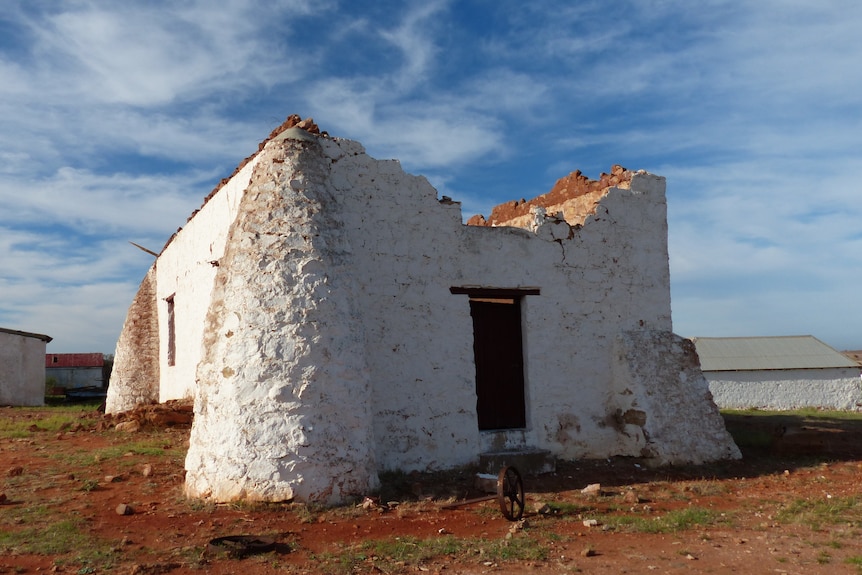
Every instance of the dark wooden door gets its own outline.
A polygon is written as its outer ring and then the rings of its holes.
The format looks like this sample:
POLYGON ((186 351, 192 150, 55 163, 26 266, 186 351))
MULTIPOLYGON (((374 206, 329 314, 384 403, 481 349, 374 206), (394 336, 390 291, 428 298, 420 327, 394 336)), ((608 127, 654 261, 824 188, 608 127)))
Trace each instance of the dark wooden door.
POLYGON ((478 424, 480 430, 526 428, 520 301, 516 298, 505 302, 470 300, 474 332, 474 353, 475 357, 478 424))

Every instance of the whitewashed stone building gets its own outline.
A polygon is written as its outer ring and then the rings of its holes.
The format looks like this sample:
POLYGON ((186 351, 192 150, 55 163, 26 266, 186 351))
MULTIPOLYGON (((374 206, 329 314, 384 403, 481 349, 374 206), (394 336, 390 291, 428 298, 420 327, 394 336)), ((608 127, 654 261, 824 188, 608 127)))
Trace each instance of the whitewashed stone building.
POLYGON ((208 199, 159 254, 131 307, 116 351, 107 411, 124 411, 143 401, 195 397, 195 416, 186 463, 186 494, 214 499, 339 501, 374 489, 381 470, 432 470, 475 463, 482 452, 535 447, 567 459, 621 455, 647 458, 656 463, 700 462, 740 456, 710 396, 691 342, 672 334, 664 178, 618 168, 595 183, 577 173, 560 181, 553 192, 530 202, 513 202, 465 226, 458 203, 443 197, 423 178, 404 173, 396 160, 373 160, 358 143, 319 134, 312 122, 292 117, 208 199))

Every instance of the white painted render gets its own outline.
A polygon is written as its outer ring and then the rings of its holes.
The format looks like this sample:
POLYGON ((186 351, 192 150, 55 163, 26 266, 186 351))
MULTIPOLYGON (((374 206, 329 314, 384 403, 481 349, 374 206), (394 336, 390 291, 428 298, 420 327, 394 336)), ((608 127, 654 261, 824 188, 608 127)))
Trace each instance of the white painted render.
POLYGON ((396 160, 375 161, 357 142, 313 136, 293 128, 273 140, 202 208, 166 247, 156 263, 160 343, 160 400, 195 396, 195 417, 186 464, 186 494, 222 501, 239 499, 337 501, 375 488, 378 470, 432 470, 474 463, 483 450, 536 446, 568 459, 625 455, 650 458, 657 463, 697 462, 740 456, 711 400, 692 345, 672 334, 664 178, 644 173, 634 174, 628 189, 611 188, 581 226, 536 214, 534 230, 464 226, 459 203, 439 199, 427 179, 404 173, 396 160), (522 430, 480 432, 477 425, 473 329, 468 295, 454 295, 449 288, 537 288, 540 294, 523 296, 521 307, 527 426, 522 430), (167 296, 175 300, 176 366, 167 365, 167 296))
POLYGON ((761 370, 755 371, 724 371, 704 372, 715 401, 720 408, 739 409, 754 408, 772 410, 789 410, 809 407, 839 410, 858 410, 862 405, 862 380, 859 368, 825 368, 818 369, 761 370))
POLYGON ((44 406, 46 376, 45 375, 45 363, 46 341, 37 337, 0 331, 0 405, 27 406, 44 406))
POLYGON ((173 399, 192 398, 195 392, 195 373, 201 357, 204 320, 209 306, 216 269, 214 264, 223 256, 229 224, 236 218, 238 205, 257 161, 255 157, 213 196, 176 235, 159 257, 156 266, 156 284, 159 325, 160 354, 159 358, 160 370, 159 402, 173 399), (167 298, 174 296, 175 316, 175 365, 168 364, 168 335, 167 298))

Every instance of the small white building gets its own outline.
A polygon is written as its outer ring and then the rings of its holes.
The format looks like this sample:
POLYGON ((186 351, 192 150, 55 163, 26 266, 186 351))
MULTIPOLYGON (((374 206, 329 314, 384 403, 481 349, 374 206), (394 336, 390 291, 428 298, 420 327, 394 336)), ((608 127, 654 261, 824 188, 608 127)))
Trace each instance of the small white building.
POLYGON ((379 470, 434 470, 476 463, 482 453, 521 449, 543 450, 566 460, 620 455, 646 458, 655 463, 694 463, 740 456, 710 396, 691 342, 672 334, 664 177, 617 168, 593 181, 577 172, 560 180, 550 193, 529 202, 510 202, 465 226, 459 203, 440 196, 425 178, 405 173, 397 160, 375 160, 356 142, 321 135, 312 122, 291 118, 221 185, 159 253, 130 308, 117 348, 106 411, 124 411, 142 402, 194 397, 195 413, 186 465, 186 494, 216 500, 299 500, 333 502, 374 489, 379 470))
POLYGON ((720 408, 739 409, 754 408, 772 410, 789 410, 801 408, 818 408, 838 410, 855 410, 862 407, 862 369, 858 364, 814 337, 808 336, 711 338, 707 337, 694 338, 702 369, 715 402, 720 408))
POLYGON ((45 357, 46 345, 53 339, 49 336, 35 333, 0 328, 0 405, 25 406, 44 406, 46 379, 45 370, 45 357))

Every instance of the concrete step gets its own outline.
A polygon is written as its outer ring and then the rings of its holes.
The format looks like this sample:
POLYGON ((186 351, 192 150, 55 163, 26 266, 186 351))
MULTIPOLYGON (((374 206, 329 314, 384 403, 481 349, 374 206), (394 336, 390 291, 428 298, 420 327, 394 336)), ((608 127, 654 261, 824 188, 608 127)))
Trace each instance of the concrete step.
POLYGON ((481 472, 496 475, 503 466, 513 466, 523 475, 536 475, 554 472, 556 468, 556 461, 549 451, 535 448, 522 448, 524 449, 486 452, 479 455, 479 467, 481 472))

